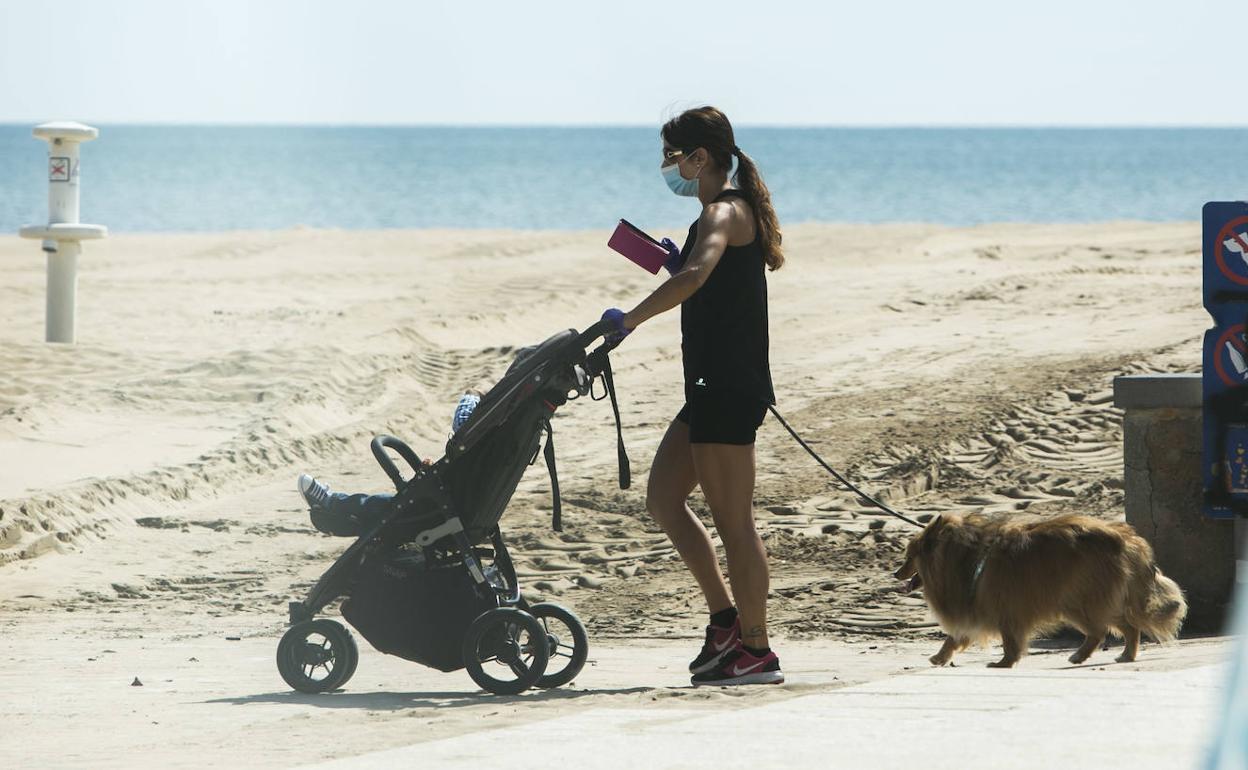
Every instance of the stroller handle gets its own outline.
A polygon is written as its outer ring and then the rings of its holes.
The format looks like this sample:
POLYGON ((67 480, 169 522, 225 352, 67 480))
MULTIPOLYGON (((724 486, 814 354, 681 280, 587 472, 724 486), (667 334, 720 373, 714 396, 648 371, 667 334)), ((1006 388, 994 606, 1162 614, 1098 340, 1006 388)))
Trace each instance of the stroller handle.
POLYGON ((604 319, 597 322, 592 325, 579 335, 577 342, 578 346, 583 349, 599 338, 607 336, 613 329, 613 324, 609 321, 604 319))
POLYGON ((602 371, 606 356, 619 345, 622 339, 611 339, 610 335, 615 329, 614 324, 607 320, 600 320, 586 329, 577 339, 578 345, 582 350, 599 338, 604 338, 604 342, 588 354, 588 372, 594 377, 602 371))

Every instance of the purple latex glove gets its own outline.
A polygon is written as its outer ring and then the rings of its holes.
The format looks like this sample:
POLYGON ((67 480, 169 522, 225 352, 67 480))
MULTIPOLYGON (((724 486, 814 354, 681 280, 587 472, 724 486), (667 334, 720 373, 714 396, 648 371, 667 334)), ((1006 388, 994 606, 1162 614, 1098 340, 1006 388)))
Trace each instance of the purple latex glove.
POLYGON ((632 330, 625 327, 624 322, 625 312, 617 308, 608 308, 602 315, 601 319, 612 323, 614 330, 606 335, 608 341, 617 344, 630 334, 632 330))
POLYGON ((682 263, 682 259, 680 249, 671 239, 666 237, 660 240, 660 245, 667 249, 669 257, 662 266, 670 275, 674 275, 679 269, 682 263))

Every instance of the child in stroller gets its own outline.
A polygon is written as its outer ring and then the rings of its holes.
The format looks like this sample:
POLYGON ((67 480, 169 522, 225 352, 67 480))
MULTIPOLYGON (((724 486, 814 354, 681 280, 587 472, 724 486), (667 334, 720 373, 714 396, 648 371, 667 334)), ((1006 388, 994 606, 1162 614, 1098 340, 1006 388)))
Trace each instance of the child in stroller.
MULTIPOLYGON (((311 520, 315 528, 327 534, 336 535, 347 535, 356 534, 366 528, 370 522, 377 522, 388 511, 394 494, 348 494, 334 491, 325 483, 306 473, 297 478, 297 488, 308 507, 311 520)), ((450 440, 466 421, 484 394, 475 388, 469 388, 457 406, 452 421, 450 440)), ((424 465, 432 465, 431 460, 425 458, 424 465)))
POLYGON ((496 694, 516 694, 532 686, 553 687, 572 681, 586 661, 587 639, 583 626, 571 612, 554 604, 528 604, 522 595, 498 523, 523 473, 541 451, 541 433, 547 433, 545 456, 554 495, 553 529, 562 530, 551 418, 558 407, 585 394, 596 400, 610 397, 616 424, 621 489, 628 486, 629 478, 609 357, 619 339, 608 335, 615 326, 604 320, 580 334, 569 328, 537 346, 519 351, 504 377, 482 397, 479 405, 448 441, 444 458, 425 463, 403 442, 391 436, 374 437, 371 451, 396 487, 396 495, 330 497, 328 489, 308 478, 309 496, 319 499, 323 491, 327 504, 311 506, 314 524, 324 532, 357 538, 312 588, 306 600, 289 604, 290 627, 277 647, 278 670, 289 685, 305 693, 338 690, 354 673, 359 654, 349 630, 335 621, 314 616, 340 596, 342 616, 377 649, 445 671, 466 668, 477 685, 496 694), (397 452, 414 472, 405 480, 386 450, 397 452), (589 354, 585 348, 605 335, 606 341, 589 354), (594 386, 600 379, 604 387, 601 396, 594 386))

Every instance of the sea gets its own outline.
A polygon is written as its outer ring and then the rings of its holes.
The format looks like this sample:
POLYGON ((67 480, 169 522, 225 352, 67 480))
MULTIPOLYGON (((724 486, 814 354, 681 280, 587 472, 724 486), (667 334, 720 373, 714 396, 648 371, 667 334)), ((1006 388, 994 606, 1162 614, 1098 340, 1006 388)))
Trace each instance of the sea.
MULTIPOLYGON (((355 229, 446 228, 592 229, 613 227, 620 217, 655 232, 686 226, 698 213, 696 201, 675 197, 661 180, 658 127, 492 127, 144 126, 104 124, 98 139, 81 146, 81 221, 109 226, 112 232, 214 231, 306 227, 355 229)), ((746 126, 737 128, 736 141, 760 166, 782 225, 803 222, 873 223, 902 221, 967 225, 992 222, 1194 221, 1206 201, 1248 199, 1248 128, 787 128, 746 126)), ((32 137, 30 125, 0 125, 0 233, 14 233, 21 225, 47 222, 47 144, 32 137)))

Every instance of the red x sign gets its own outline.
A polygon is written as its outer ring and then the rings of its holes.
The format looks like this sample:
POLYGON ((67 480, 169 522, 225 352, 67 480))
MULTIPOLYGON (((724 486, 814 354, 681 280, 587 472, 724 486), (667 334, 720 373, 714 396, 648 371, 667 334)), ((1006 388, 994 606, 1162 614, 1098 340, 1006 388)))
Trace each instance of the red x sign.
POLYGON ((69 181, 70 177, 70 163, 68 158, 60 157, 53 157, 49 159, 49 180, 54 182, 57 181, 69 181))

